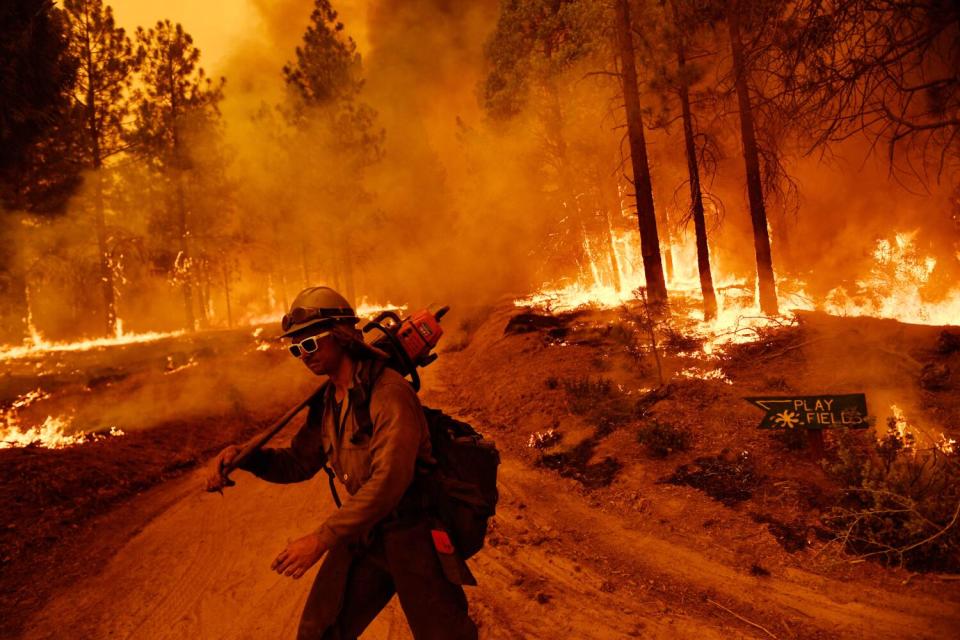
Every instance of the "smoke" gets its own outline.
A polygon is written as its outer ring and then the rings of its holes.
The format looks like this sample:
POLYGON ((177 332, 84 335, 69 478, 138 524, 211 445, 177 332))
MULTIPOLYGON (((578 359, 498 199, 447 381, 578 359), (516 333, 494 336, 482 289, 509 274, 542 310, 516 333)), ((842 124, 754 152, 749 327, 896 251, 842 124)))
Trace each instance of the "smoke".
MULTIPOLYGON (((209 131, 193 140, 191 154, 206 172, 191 183, 191 238, 209 257, 193 293, 198 315, 215 327, 243 321, 279 313, 301 287, 327 283, 356 298, 381 303, 476 305, 527 293, 549 279, 590 276, 589 258, 604 250, 575 239, 609 227, 623 231, 637 228, 623 171, 622 114, 614 79, 584 79, 601 64, 595 58, 571 69, 557 82, 569 162, 578 173, 578 190, 568 192, 563 176, 545 160, 544 98, 540 95, 508 123, 491 122, 477 99, 488 69, 483 49, 498 21, 498 0, 357 0, 333 3, 363 58, 364 86, 359 99, 376 111, 374 129, 385 131, 381 159, 351 177, 351 160, 340 153, 322 126, 289 127, 281 114, 289 95, 281 69, 294 58, 314 4, 308 0, 248 0, 243 25, 217 56, 216 73, 226 77, 222 131, 209 131), (355 194, 335 190, 359 176, 355 194), (612 212, 608 220, 596 215, 602 205, 612 212)), ((828 160, 790 156, 786 166, 801 187, 798 211, 768 202, 777 275, 804 280, 810 294, 821 295, 870 271, 876 241, 916 229, 916 250, 938 259, 934 279, 948 289, 958 276, 957 231, 950 217, 949 184, 931 187, 932 193, 913 194, 891 179, 881 158, 863 164, 864 144, 852 140, 828 160)), ((179 253, 169 216, 170 185, 157 184, 146 174, 121 162, 114 168, 107 214, 120 298, 118 310, 127 330, 171 330, 183 325, 183 302, 174 274, 179 253)), ((48 336, 65 338, 98 333, 102 325, 95 231, 91 218, 91 189, 87 183, 60 220, 15 228, 16 263, 27 281, 35 324, 48 336)), ((710 215, 711 251, 717 280, 752 282, 756 269, 737 135, 723 130, 718 134, 725 152, 710 190, 724 202, 724 215, 710 215)), ((687 194, 680 128, 649 133, 648 142, 657 208, 662 214, 661 243, 692 246, 692 225, 683 226, 687 194)), ((691 251, 675 252, 678 273, 696 274, 691 251)), ((189 16, 170 15, 190 31, 189 16)))

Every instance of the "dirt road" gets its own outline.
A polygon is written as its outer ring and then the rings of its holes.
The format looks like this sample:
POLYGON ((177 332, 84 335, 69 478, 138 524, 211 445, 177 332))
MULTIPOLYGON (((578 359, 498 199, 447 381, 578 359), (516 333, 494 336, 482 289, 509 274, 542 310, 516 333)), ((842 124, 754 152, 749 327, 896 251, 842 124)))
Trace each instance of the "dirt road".
MULTIPOLYGON (((766 578, 752 577, 713 557, 706 543, 633 530, 628 519, 593 508, 561 479, 508 460, 503 469, 503 505, 492 536, 494 544, 473 563, 482 586, 470 591, 471 603, 485 638, 729 638, 733 637, 826 638, 949 638, 959 626, 960 612, 947 603, 906 593, 832 581, 796 570, 766 578)), ((25 639, 74 638, 291 638, 315 569, 299 582, 280 577, 269 570, 269 562, 289 538, 314 528, 330 505, 324 480, 280 488, 245 477, 225 497, 200 493, 198 473, 164 490, 173 504, 124 545, 105 570, 59 595, 28 626, 25 639)), ((362 637, 366 638, 410 638, 396 599, 362 637)))

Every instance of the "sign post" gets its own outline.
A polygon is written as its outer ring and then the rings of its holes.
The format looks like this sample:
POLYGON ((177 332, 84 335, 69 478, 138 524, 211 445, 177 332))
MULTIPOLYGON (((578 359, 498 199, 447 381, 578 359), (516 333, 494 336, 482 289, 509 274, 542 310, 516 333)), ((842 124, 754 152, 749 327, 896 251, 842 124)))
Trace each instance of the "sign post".
POLYGON ((869 426, 865 393, 857 394, 800 396, 774 396, 748 397, 743 399, 767 412, 758 426, 759 429, 780 430, 805 429, 811 454, 814 459, 822 459, 824 452, 824 444, 823 433, 824 429, 839 428, 864 429, 869 426))

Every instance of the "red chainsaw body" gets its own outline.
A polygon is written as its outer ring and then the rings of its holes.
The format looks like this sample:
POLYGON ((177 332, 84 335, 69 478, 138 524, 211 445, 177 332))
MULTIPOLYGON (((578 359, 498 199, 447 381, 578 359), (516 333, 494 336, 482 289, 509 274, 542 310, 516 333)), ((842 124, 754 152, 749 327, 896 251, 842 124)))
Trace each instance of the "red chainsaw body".
POLYGON ((396 334, 397 338, 412 362, 417 362, 428 355, 437 344, 443 333, 442 327, 436 317, 429 310, 423 310, 413 314, 402 323, 396 334))

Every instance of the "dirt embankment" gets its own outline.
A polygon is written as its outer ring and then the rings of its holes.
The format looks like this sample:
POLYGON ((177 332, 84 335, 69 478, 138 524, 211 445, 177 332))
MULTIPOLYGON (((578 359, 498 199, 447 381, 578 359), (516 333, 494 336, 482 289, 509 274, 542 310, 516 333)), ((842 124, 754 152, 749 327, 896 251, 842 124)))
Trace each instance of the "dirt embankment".
MULTIPOLYGON (((760 415, 741 398, 759 392, 866 392, 872 413, 882 416, 889 401, 930 425, 958 425, 955 394, 924 390, 917 382, 937 335, 933 329, 814 317, 718 359, 704 359, 675 335, 663 345, 665 385, 632 328, 616 313, 585 313, 556 318, 521 316, 504 306, 452 332, 448 349, 427 373, 424 400, 470 421, 502 448, 501 503, 485 548, 472 563, 481 586, 468 593, 483 638, 868 638, 952 638, 960 624, 960 583, 934 574, 916 574, 843 555, 818 528, 819 516, 836 487, 818 464, 756 428, 760 415), (651 456, 652 446, 638 442, 638 433, 655 423, 688 433, 688 440, 651 456)), ((79 541, 64 535, 57 543, 64 553, 99 558, 82 578, 60 591, 41 610, 30 610, 11 637, 263 638, 291 636, 313 572, 299 582, 275 576, 267 565, 288 539, 315 528, 331 507, 323 477, 298 486, 271 486, 244 476, 223 498, 198 492, 199 474, 192 474, 151 491, 104 516, 79 541)), ((366 639, 410 637, 395 601, 364 635, 366 639)), ((19 566, 18 570, 50 591, 51 572, 19 566)))

